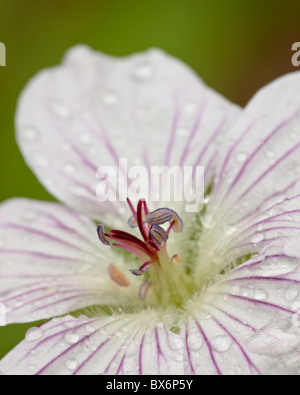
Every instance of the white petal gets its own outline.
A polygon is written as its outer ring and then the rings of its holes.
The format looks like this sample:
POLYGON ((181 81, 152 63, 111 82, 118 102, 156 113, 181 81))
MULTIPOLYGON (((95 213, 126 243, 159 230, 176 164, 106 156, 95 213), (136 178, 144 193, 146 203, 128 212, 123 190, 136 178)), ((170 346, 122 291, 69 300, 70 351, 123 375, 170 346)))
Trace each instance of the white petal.
MULTIPOLYGON (((124 199, 130 194, 127 187, 139 176, 131 174, 132 179, 127 179, 124 161, 119 173, 119 157, 127 160, 128 170, 135 166, 142 166, 149 176, 150 166, 175 165, 205 166, 205 182, 210 182, 219 144, 229 127, 239 114, 239 109, 205 86, 189 68, 179 61, 158 50, 153 50, 123 58, 115 58, 95 52, 84 46, 77 46, 69 52, 61 66, 39 73, 28 85, 20 98, 16 120, 18 141, 27 162, 46 188, 58 198, 86 214, 116 224, 119 215, 124 218, 124 203, 99 202, 96 197, 96 189, 104 183, 102 179, 96 179, 97 169, 101 166, 110 166, 118 171, 117 199, 124 199)), ((146 199, 151 195, 147 177, 143 177, 146 181, 145 189, 146 199)), ((161 199, 162 190, 154 190, 152 195, 159 194, 151 200, 161 199)))
POLYGON ((150 375, 183 373, 182 366, 182 358, 178 358, 178 353, 183 344, 181 337, 169 331, 164 325, 158 322, 159 315, 153 311, 148 310, 138 315, 128 315, 122 314, 117 316, 94 318, 76 318, 69 316, 53 320, 38 329, 31 329, 26 338, 0 362, 0 370, 6 375, 48 375, 60 375, 137 374, 150 375))
POLYGON ((191 372, 196 374, 211 373, 236 375, 237 374, 290 375, 299 374, 300 336, 300 260, 285 254, 280 254, 275 251, 266 251, 258 255, 234 270, 221 281, 208 289, 205 295, 189 305, 189 310, 193 316, 190 320, 187 330, 187 336, 191 333, 202 338, 200 349, 195 353, 190 352, 188 360, 191 372))
POLYGON ((224 268, 240 257, 258 252, 274 240, 292 237, 299 237, 300 225, 300 182, 300 73, 296 72, 278 79, 257 93, 245 109, 242 115, 231 130, 231 136, 236 136, 234 141, 229 141, 223 151, 222 166, 216 179, 213 192, 203 222, 203 233, 201 244, 207 247, 201 253, 198 269, 198 276, 203 278, 212 268, 211 273, 221 272, 224 268))
MULTIPOLYGON (((114 257, 111 250, 104 247, 97 238, 96 225, 90 220, 73 212, 69 209, 54 203, 45 203, 22 199, 15 199, 3 203, 0 207, 0 304, 5 313, 5 323, 33 321, 67 313, 85 307, 96 304, 120 304, 121 299, 124 303, 132 298, 137 299, 138 285, 133 284, 129 287, 120 287, 111 281, 107 273, 107 268, 114 257)), ((119 269, 123 269, 120 257, 118 258, 119 269)))

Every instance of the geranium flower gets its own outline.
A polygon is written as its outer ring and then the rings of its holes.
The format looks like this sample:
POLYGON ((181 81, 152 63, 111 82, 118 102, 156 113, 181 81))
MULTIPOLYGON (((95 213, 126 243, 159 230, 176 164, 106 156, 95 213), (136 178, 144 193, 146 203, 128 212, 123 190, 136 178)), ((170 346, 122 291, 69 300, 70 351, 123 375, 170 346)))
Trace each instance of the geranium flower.
POLYGON ((209 88, 184 64, 156 49, 121 59, 97 53, 80 45, 69 52, 62 65, 39 73, 27 86, 19 101, 16 119, 17 139, 26 161, 43 185, 65 205, 16 198, 3 203, 0 209, 0 304, 7 324, 50 319, 47 323, 29 330, 25 339, 0 362, 2 374, 298 374, 300 367, 300 291, 300 253, 299 242, 300 220, 300 74, 296 72, 278 79, 257 93, 243 111, 209 88), (159 166, 204 166, 205 198, 202 210, 193 214, 184 210, 185 202, 133 201, 99 201, 95 192, 100 181, 96 177, 99 166, 117 167, 120 158, 128 158, 128 165, 159 166))

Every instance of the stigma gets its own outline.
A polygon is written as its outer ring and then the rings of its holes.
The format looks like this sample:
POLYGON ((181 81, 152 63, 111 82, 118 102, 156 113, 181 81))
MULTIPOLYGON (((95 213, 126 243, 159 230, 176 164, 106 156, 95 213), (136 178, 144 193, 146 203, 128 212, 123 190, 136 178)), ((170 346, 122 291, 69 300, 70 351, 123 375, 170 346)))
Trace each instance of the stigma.
MULTIPOLYGON (((139 296, 141 300, 145 300, 147 293, 152 286, 157 294, 158 299, 166 299, 162 294, 170 294, 174 295, 175 290, 165 289, 165 286, 170 287, 170 283, 175 288, 179 288, 187 281, 182 282, 182 270, 180 271, 181 275, 175 276, 178 271, 178 267, 182 261, 181 256, 177 254, 170 258, 167 253, 166 247, 171 231, 177 233, 183 231, 183 222, 179 216, 175 211, 168 208, 160 208, 150 213, 145 200, 139 200, 136 210, 128 198, 127 201, 131 214, 128 223, 129 227, 139 229, 140 237, 135 236, 130 233, 121 230, 113 229, 107 230, 102 222, 97 226, 97 233, 100 240, 105 246, 114 246, 125 250, 137 257, 141 262, 140 267, 128 269, 133 276, 144 276, 144 281, 140 287, 139 296)), ((111 263, 108 269, 109 277, 118 285, 128 287, 130 283, 122 272, 113 265, 111 263)), ((176 292, 180 295, 182 291, 176 292)))

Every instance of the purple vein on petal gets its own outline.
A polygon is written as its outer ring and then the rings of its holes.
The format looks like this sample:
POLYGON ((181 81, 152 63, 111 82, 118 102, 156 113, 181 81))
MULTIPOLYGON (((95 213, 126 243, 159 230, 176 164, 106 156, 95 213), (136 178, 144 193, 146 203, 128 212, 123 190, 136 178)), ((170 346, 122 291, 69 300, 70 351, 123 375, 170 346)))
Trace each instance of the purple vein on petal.
POLYGON ((82 248, 65 240, 63 240, 57 237, 46 232, 23 225, 21 225, 13 223, 2 223, 1 225, 0 223, 0 228, 4 228, 15 229, 34 234, 47 239, 53 241, 71 248, 77 250, 84 251, 90 253, 90 251, 82 248))
POLYGON ((37 213, 39 216, 40 217, 44 217, 50 219, 54 224, 57 228, 65 231, 69 233, 73 236, 76 235, 76 236, 89 244, 94 245, 94 244, 90 238, 86 237, 82 234, 76 229, 72 228, 68 226, 53 215, 43 211, 38 210, 37 213))
POLYGON ((236 323, 238 323, 243 326, 246 327, 252 331, 255 332, 257 329, 246 323, 235 316, 220 308, 215 305, 211 305, 213 308, 227 316, 229 318, 236 323))
POLYGON ((299 285, 300 284, 300 280, 296 280, 291 278, 277 277, 256 276, 249 276, 245 277, 238 277, 226 281, 231 282, 242 281, 240 282, 247 281, 264 281, 273 282, 271 281, 278 282, 286 282, 295 284, 299 285))
POLYGON ((224 199, 226 199, 228 193, 232 190, 243 175, 246 169, 251 162, 264 147, 277 133, 281 131, 282 128, 286 126, 295 118, 295 114, 293 114, 293 115, 284 120, 274 129, 271 132, 262 142, 252 153, 246 160, 240 170, 236 177, 230 186, 230 188, 227 192, 224 199))
POLYGON ((172 152, 175 142, 177 129, 180 115, 180 113, 177 96, 176 98, 176 95, 173 100, 174 100, 174 111, 172 123, 171 128, 169 134, 169 139, 166 150, 164 162, 164 165, 168 166, 170 164, 170 160, 172 152))
POLYGON ((189 344, 188 346, 189 331, 188 324, 187 326, 185 336, 185 341, 187 356, 187 360, 191 369, 193 376, 195 373, 195 369, 194 371, 193 363, 191 358, 191 354, 189 344))
MULTIPOLYGON (((86 366, 101 349, 104 346, 112 340, 111 338, 108 338, 98 346, 85 360, 81 362, 81 363, 74 372, 73 374, 75 375, 76 374, 86 366)), ((100 328, 91 334, 89 337, 91 337, 93 336, 104 328, 109 326, 111 324, 108 324, 103 327, 100 328)), ((107 373, 108 370, 113 360, 112 360, 105 370, 99 374, 103 374, 107 373)), ((124 327, 121 319, 119 319, 120 326, 117 329, 117 330, 124 327)), ((118 349, 118 350, 114 357, 116 357, 120 351, 120 349, 118 349)), ((115 320, 114 324, 116 322, 115 320)))
POLYGON ((261 374, 261 373, 257 367, 254 364, 250 358, 247 354, 244 349, 240 343, 225 326, 224 324, 219 322, 216 318, 212 317, 212 318, 221 329, 229 336, 238 347, 246 360, 251 371, 251 368, 255 370, 260 376, 261 374))
MULTIPOLYGON (((19 360, 18 360, 14 366, 15 366, 20 363, 27 359, 31 354, 32 356, 32 352, 36 351, 37 349, 48 341, 56 337, 59 337, 59 335, 62 335, 60 339, 58 340, 60 341, 63 339, 65 334, 69 332, 71 330, 77 330, 81 328, 82 327, 86 326, 86 322, 81 324, 73 327, 73 326, 63 330, 59 332, 56 332, 52 334, 47 337, 45 337, 41 340, 32 348, 19 360)), ((49 332, 55 328, 63 326, 61 325, 63 324, 59 323, 58 323, 46 329, 44 333, 49 332)), ((74 318, 73 320, 69 320, 64 322, 64 325, 70 325, 70 323, 75 323, 78 321, 74 318)), ((43 329, 43 326, 40 327, 43 329)))
POLYGON ((257 306, 263 306, 276 309, 282 311, 286 313, 292 314, 296 314, 300 316, 300 314, 294 311, 290 310, 278 305, 271 303, 259 300, 254 299, 247 297, 236 295, 235 295, 228 293, 227 295, 232 298, 242 300, 253 304, 257 306))
POLYGON ((62 256, 52 255, 45 253, 35 251, 25 250, 17 250, 4 248, 0 248, 0 253, 7 254, 28 255, 28 256, 37 257, 43 259, 58 261, 63 261, 68 262, 73 264, 75 262, 82 262, 82 259, 66 257, 62 256))
POLYGON ((9 311, 10 313, 23 308, 28 305, 45 300, 58 294, 61 295, 68 294, 76 292, 76 294, 70 297, 58 300, 49 304, 41 306, 30 311, 33 313, 37 311, 42 310, 49 307, 53 307, 53 306, 69 300, 80 298, 85 295, 91 294, 91 292, 80 290, 82 289, 75 289, 73 290, 68 290, 52 292, 51 294, 48 294, 27 302, 19 306, 17 306, 9 311))
POLYGON ((299 177, 290 184, 283 190, 275 192, 268 196, 262 201, 260 206, 253 211, 252 212, 248 213, 237 222, 237 226, 246 220, 248 224, 250 219, 257 217, 258 214, 261 215, 265 213, 268 213, 271 209, 279 206, 287 202, 291 201, 300 197, 300 195, 296 195, 290 198, 286 198, 281 201, 278 203, 274 204, 266 209, 262 211, 260 211, 261 207, 263 207, 268 201, 273 199, 279 196, 279 197, 284 196, 288 196, 292 195, 288 192, 294 188, 296 184, 300 181, 300 177, 299 177))
POLYGON ((223 128, 227 121, 226 116, 223 116, 219 122, 215 130, 212 134, 212 135, 202 150, 197 157, 194 164, 194 167, 201 165, 201 162, 207 150, 210 145, 214 140, 219 133, 223 130, 223 128))
MULTIPOLYGON (((80 346, 98 333, 104 328, 109 326, 112 323, 109 323, 105 325, 104 326, 97 329, 92 333, 83 337, 77 342, 69 347, 61 353, 56 357, 50 361, 41 369, 36 373, 36 375, 40 375, 44 372, 60 358, 64 356, 70 351, 79 346, 80 346)), ((85 322, 81 324, 74 327, 71 327, 62 331, 58 333, 56 333, 41 341, 31 350, 27 353, 27 357, 34 350, 36 350, 39 346, 48 341, 48 340, 58 336, 61 335, 61 340, 63 339, 65 334, 71 330, 75 331, 81 328, 82 327, 87 325, 87 323, 85 322)), ((98 346, 99 349, 106 343, 110 341, 112 339, 107 339, 103 342, 102 342, 100 346, 98 346)), ((75 370, 79 371, 80 368, 81 370, 82 364, 75 370)), ((96 351, 87 359, 89 360, 94 354, 95 356, 96 351)), ((22 358, 23 360, 26 356, 22 358)))
POLYGON ((274 169, 277 167, 287 158, 294 152, 300 148, 300 141, 299 143, 295 145, 292 149, 289 150, 283 155, 273 164, 252 183, 237 199, 234 204, 238 203, 241 199, 242 199, 257 185, 274 169))
POLYGON ((203 329, 200 325, 198 321, 196 319, 196 324, 200 333, 201 333, 206 344, 210 355, 210 357, 216 370, 219 375, 223 375, 222 374, 218 365, 215 359, 215 357, 212 348, 211 344, 203 330, 203 329))
MULTIPOLYGON (((264 257, 260 260, 253 262, 245 264, 240 265, 240 266, 234 269, 234 272, 242 271, 247 269, 252 268, 256 266, 261 264, 262 262, 267 261, 272 259, 283 258, 289 258, 287 255, 283 254, 276 254, 272 255, 268 255, 264 257)), ((257 257, 260 258, 260 256, 257 257)))
POLYGON ((179 164, 180 167, 183 167, 184 163, 189 151, 190 147, 199 128, 200 127, 203 116, 204 111, 206 106, 206 102, 204 101, 203 101, 200 106, 198 110, 198 114, 196 118, 193 126, 191 130, 183 150, 179 164))
POLYGON ((253 120, 245 129, 241 136, 229 150, 222 166, 220 173, 218 177, 218 181, 215 187, 216 191, 219 189, 223 181, 224 177, 224 172, 232 155, 236 148, 249 132, 252 130, 253 126, 255 123, 253 120))

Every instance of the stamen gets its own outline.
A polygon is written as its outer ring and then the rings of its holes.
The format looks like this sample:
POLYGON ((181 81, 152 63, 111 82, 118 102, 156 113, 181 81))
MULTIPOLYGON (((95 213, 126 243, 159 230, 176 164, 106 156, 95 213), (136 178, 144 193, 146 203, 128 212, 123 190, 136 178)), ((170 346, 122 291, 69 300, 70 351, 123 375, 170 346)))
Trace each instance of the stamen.
POLYGON ((147 226, 146 228, 144 224, 145 216, 145 212, 144 208, 145 206, 145 202, 144 200, 140 200, 138 203, 137 208, 137 223, 141 234, 145 241, 149 240, 148 239, 148 231, 147 226))
POLYGON ((103 244, 107 246, 111 244, 110 243, 108 239, 105 235, 104 228, 104 224, 102 223, 100 223, 97 228, 97 233, 100 240, 103 244))
POLYGON ((171 258, 171 259, 173 263, 180 264, 182 263, 182 257, 180 255, 176 254, 171 258))
POLYGON ((140 276, 145 274, 149 272, 149 268, 147 267, 148 268, 141 270, 143 269, 129 269, 129 270, 132 274, 136 276, 140 276))
POLYGON ((145 274, 149 272, 149 265, 156 265, 156 263, 151 261, 147 261, 138 269, 129 269, 132 273, 133 274, 139 276, 145 274))
POLYGON ((156 210, 147 215, 145 219, 146 222, 151 225, 160 225, 171 220, 172 218, 172 213, 170 209, 164 208, 160 208, 156 210))
POLYGON ((177 233, 182 232, 183 228, 183 222, 182 220, 175 211, 171 210, 170 210, 172 213, 172 223, 174 220, 173 229, 175 233, 177 233))
POLYGON ((134 216, 133 215, 129 218, 128 223, 128 225, 132 228, 134 228, 138 226, 137 222, 134 216))
POLYGON ((146 298, 147 294, 149 290, 152 285, 152 281, 150 280, 146 280, 141 286, 139 290, 139 296, 142 301, 144 301, 146 298))
MULTIPOLYGON (((140 287, 139 292, 140 299, 144 301, 148 293, 151 286, 153 286, 154 294, 158 302, 167 305, 171 303, 178 306, 185 300, 185 295, 189 294, 194 291, 192 280, 184 273, 184 268, 177 265, 183 262, 180 255, 174 255, 170 258, 167 251, 166 244, 172 229, 177 233, 183 231, 183 222, 176 212, 167 208, 160 208, 150 213, 145 200, 142 199, 138 202, 136 210, 128 198, 127 200, 132 215, 127 222, 131 228, 137 227, 142 237, 137 237, 131 234, 121 230, 111 229, 105 232, 104 223, 101 222, 97 227, 97 233, 100 240, 103 244, 107 246, 111 245, 125 250, 138 258, 142 264, 139 268, 129 270, 133 275, 138 276, 146 275, 145 280, 140 287), (162 225, 166 223, 167 227, 162 225), (150 270, 150 265, 153 265, 150 270)), ((130 286, 130 282, 122 271, 115 264, 109 264, 108 269, 108 274, 111 280, 119 286, 124 287, 130 286)))
POLYGON ((110 264, 108 267, 108 273, 112 281, 113 281, 117 284, 124 287, 128 287, 130 284, 129 280, 125 277, 125 276, 114 264, 110 264))
POLYGON ((152 225, 160 225, 165 223, 166 222, 170 221, 170 223, 173 223, 172 227, 176 234, 183 230, 183 222, 176 212, 173 210, 166 208, 160 208, 156 210, 147 215, 146 214, 145 222, 152 225))
POLYGON ((169 236, 167 232, 161 227, 157 225, 153 225, 150 231, 150 233, 154 240, 160 245, 161 245, 166 242, 169 236))
POLYGON ((159 250, 160 252, 160 249, 157 245, 156 243, 151 240, 147 240, 146 245, 154 250, 158 252, 159 250))
POLYGON ((174 223, 175 225, 175 223, 174 219, 171 223, 170 221, 170 224, 167 230, 167 233, 170 234, 171 228, 172 230, 174 223))

